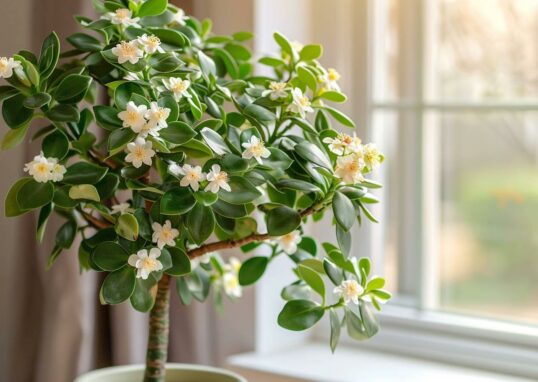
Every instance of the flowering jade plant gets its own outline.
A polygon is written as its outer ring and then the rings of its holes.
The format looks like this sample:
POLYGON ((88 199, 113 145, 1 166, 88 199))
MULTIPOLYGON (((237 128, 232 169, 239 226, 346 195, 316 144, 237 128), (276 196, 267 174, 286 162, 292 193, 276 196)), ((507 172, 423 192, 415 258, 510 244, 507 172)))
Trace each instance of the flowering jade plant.
POLYGON ((382 278, 371 276, 369 259, 350 256, 353 225, 364 218, 375 221, 367 206, 378 201, 369 191, 381 186, 366 178, 384 159, 374 144, 363 144, 357 136, 337 132, 333 126, 354 128, 352 120, 332 106, 347 100, 338 85, 339 75, 334 69, 325 69, 317 60, 323 51, 319 45, 297 46, 276 32, 273 37, 280 48, 279 55, 262 57, 258 63, 272 67, 273 76, 255 76, 250 50, 243 44, 253 36, 245 31, 228 36, 211 35, 211 22, 186 16, 183 11, 163 0, 93 0, 100 18, 75 17, 85 32, 73 34, 66 39, 73 48, 62 52, 58 38, 54 32, 45 39, 39 56, 24 50, 10 58, 0 57, 0 76, 8 82, 0 88, 3 118, 10 129, 2 140, 2 149, 12 148, 24 140, 34 119, 46 122, 30 136, 32 141, 41 140, 41 149, 23 168, 27 174, 12 185, 5 202, 5 214, 13 217, 37 210, 37 239, 44 237, 47 221, 53 212, 66 221, 58 230, 49 266, 80 236, 78 253, 81 269, 106 273, 99 295, 102 304, 118 304, 128 300, 137 311, 151 312, 145 381, 163 381, 167 354, 169 291, 172 281, 183 304, 206 300, 210 292, 218 306, 224 297, 240 298, 244 286, 255 283, 276 257, 287 256, 298 280, 282 289, 283 308, 277 319, 280 326, 296 331, 310 328, 327 313, 331 324, 330 347, 334 350, 343 326, 351 337, 361 340, 373 336, 379 328, 372 312, 390 297, 382 278), (318 245, 314 239, 303 235, 303 224, 320 220, 326 212, 333 216, 337 242, 318 245), (234 258, 224 260, 216 251, 238 247, 249 256, 242 262, 234 258))

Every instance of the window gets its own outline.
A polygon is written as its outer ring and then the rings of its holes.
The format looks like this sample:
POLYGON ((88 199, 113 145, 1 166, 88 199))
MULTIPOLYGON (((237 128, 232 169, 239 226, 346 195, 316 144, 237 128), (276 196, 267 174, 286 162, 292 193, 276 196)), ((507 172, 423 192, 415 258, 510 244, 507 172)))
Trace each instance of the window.
POLYGON ((366 345, 536 377, 538 369, 530 366, 529 344, 537 345, 538 305, 538 47, 535 37, 538 31, 538 0, 376 0, 368 2, 369 48, 368 52, 370 85, 368 107, 370 135, 382 148, 388 159, 379 177, 386 187, 376 211, 382 222, 371 234, 372 255, 388 280, 387 289, 395 292, 396 298, 388 307, 380 337, 366 345), (500 360, 506 354, 515 355, 520 350, 526 356, 500 360))

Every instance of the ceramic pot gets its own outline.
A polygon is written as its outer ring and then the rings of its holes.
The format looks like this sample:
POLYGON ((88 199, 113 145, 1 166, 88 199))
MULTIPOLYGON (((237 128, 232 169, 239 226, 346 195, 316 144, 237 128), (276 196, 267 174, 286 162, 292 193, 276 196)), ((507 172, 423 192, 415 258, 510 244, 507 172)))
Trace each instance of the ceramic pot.
MULTIPOLYGON (((244 378, 232 372, 222 369, 201 365, 179 364, 171 363, 167 365, 166 382, 248 382, 244 378)), ((126 365, 95 370, 77 377, 74 382, 142 382, 144 373, 144 365, 126 365)))

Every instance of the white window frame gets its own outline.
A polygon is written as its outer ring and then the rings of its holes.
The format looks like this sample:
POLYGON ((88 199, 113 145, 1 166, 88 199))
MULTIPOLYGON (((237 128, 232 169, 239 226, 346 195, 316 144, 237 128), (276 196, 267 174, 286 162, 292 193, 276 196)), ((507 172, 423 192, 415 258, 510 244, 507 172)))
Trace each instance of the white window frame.
MULTIPOLYGON (((437 307, 439 286, 437 256, 428 255, 437 251, 439 226, 439 191, 440 187, 439 168, 439 132, 437 123, 427 124, 428 128, 423 129, 429 111, 471 111, 475 113, 487 113, 501 111, 538 111, 538 101, 509 102, 459 102, 430 101, 428 95, 432 94, 427 77, 432 75, 433 61, 437 56, 431 49, 431 40, 437 38, 427 23, 434 23, 433 17, 437 14, 432 8, 434 2, 427 0, 407 0, 401 9, 407 34, 406 50, 413 55, 404 55, 405 64, 401 76, 414 91, 410 100, 380 101, 375 99, 373 77, 379 65, 378 51, 375 46, 377 39, 383 32, 380 15, 385 1, 366 0, 358 2, 355 15, 357 25, 368 25, 357 50, 357 60, 366 60, 364 73, 369 82, 355 101, 365 100, 365 105, 357 109, 366 110, 365 125, 370 126, 375 113, 381 111, 407 111, 398 127, 406 132, 403 145, 409 153, 403 157, 401 168, 411 179, 402 191, 407 199, 406 222, 400 222, 401 230, 399 237, 406 237, 398 251, 400 263, 399 276, 403 276, 401 288, 407 291, 412 290, 413 302, 407 296, 398 296, 386 306, 380 316, 382 329, 373 339, 358 346, 515 375, 538 380, 538 327, 436 312, 431 309, 437 307)), ((383 242, 385 229, 382 223, 367 230, 366 236, 376 271, 383 269, 383 242)), ((367 129, 363 134, 373 141, 382 139, 374 129, 367 129)), ((328 324, 324 322, 317 334, 318 339, 327 339, 328 324)), ((355 240, 355 253, 365 254, 363 240, 355 240)), ((383 216, 383 202, 374 208, 378 216, 383 216)), ((356 89, 364 83, 364 79, 357 79, 356 89)), ((354 340, 344 339, 345 343, 354 344, 354 340)), ((387 181, 381 173, 380 181, 387 181)))

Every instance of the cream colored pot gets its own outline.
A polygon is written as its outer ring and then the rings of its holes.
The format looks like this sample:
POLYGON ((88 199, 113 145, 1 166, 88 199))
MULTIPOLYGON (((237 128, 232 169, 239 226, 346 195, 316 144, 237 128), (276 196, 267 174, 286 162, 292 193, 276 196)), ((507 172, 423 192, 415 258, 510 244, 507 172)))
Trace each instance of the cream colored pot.
MULTIPOLYGON (((222 369, 199 365, 179 364, 167 364, 167 371, 166 382, 248 382, 244 378, 234 373, 222 369)), ((127 365, 107 368, 96 370, 85 374, 78 377, 75 382, 143 382, 144 365, 127 365)))

